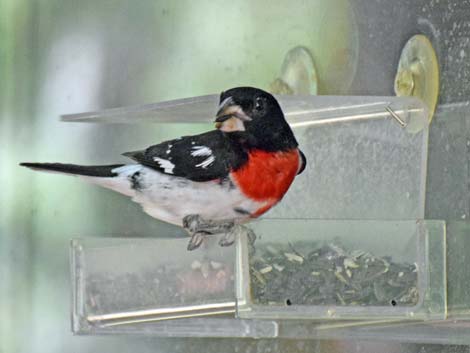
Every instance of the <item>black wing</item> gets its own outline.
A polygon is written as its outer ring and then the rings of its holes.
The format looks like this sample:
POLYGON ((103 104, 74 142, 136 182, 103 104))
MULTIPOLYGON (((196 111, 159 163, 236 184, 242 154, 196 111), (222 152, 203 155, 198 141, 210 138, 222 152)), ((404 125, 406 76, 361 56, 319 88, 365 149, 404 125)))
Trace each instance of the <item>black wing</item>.
POLYGON ((241 150, 236 148, 232 142, 219 130, 215 130, 198 135, 190 136, 186 136, 176 139, 166 141, 148 148, 142 151, 128 152, 123 154, 146 166, 165 174, 172 175, 189 179, 193 181, 206 181, 226 178, 231 169, 236 169, 246 161, 247 157, 246 153, 241 150))

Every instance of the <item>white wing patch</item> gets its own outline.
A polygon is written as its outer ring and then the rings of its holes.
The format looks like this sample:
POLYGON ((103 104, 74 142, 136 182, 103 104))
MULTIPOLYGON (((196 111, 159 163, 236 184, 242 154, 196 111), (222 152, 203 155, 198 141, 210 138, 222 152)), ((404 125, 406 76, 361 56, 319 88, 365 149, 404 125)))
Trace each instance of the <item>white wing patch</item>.
POLYGON ((192 149, 191 155, 195 157, 198 156, 210 156, 212 155, 212 151, 209 147, 203 146, 193 146, 192 149))
POLYGON ((163 168, 165 173, 172 174, 173 174, 173 170, 175 166, 173 163, 168 160, 157 157, 154 157, 153 160, 159 164, 161 168, 163 168))
POLYGON ((194 157, 207 156, 208 158, 196 165, 196 167, 200 167, 204 169, 211 165, 215 160, 215 158, 212 153, 212 151, 209 147, 205 146, 193 146, 192 149, 191 155, 194 157))
POLYGON ((212 164, 215 160, 215 157, 211 155, 211 156, 206 159, 202 162, 196 165, 196 167, 200 167, 205 169, 206 168, 212 164))

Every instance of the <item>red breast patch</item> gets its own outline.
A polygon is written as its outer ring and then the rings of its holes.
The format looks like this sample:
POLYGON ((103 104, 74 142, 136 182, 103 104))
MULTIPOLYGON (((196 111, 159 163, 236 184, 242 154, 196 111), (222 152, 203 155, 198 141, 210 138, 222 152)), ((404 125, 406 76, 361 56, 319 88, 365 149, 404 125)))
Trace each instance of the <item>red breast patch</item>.
POLYGON ((297 148, 290 151, 274 152, 269 152, 258 150, 254 150, 249 153, 248 162, 241 168, 232 173, 234 179, 243 193, 248 197, 254 200, 262 202, 267 202, 266 206, 262 207, 252 215, 256 217, 264 213, 281 200, 293 181, 299 169, 300 157, 297 148))

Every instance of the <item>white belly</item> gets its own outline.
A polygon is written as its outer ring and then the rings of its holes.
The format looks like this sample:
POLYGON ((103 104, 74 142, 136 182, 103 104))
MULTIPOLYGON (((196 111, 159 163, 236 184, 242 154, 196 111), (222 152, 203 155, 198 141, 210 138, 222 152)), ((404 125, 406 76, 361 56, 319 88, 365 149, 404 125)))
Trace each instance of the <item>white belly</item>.
POLYGON ((142 205, 144 211, 153 217, 167 222, 181 226, 183 218, 188 215, 196 214, 207 220, 234 220, 238 222, 248 221, 253 213, 266 204, 248 199, 243 195, 232 181, 227 180, 223 182, 216 181, 200 182, 195 182, 182 178, 164 174, 139 165, 120 167, 122 173, 120 184, 127 187, 127 192, 120 191, 130 196, 134 201, 142 205), (132 184, 129 180, 129 175, 133 174, 137 169, 139 173, 139 187, 132 189, 132 184))

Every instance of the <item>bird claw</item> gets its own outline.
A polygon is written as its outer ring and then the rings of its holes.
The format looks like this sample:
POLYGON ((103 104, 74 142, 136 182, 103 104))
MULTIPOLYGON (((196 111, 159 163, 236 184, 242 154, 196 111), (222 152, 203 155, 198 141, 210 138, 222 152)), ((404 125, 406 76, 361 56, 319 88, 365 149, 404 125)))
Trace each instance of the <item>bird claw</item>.
POLYGON ((222 247, 227 247, 232 245, 235 241, 235 232, 232 231, 234 230, 230 230, 223 235, 219 241, 219 245, 222 247))
POLYGON ((187 250, 190 251, 194 250, 200 247, 200 246, 203 242, 205 238, 208 234, 203 232, 197 232, 193 234, 192 234, 191 238, 187 246, 187 250))
POLYGON ((224 247, 232 245, 235 241, 237 237, 244 233, 247 235, 248 241, 250 246, 254 246, 253 245, 256 239, 256 236, 254 232, 249 228, 245 226, 241 225, 237 225, 235 224, 230 230, 226 232, 220 240, 219 245, 224 247))
POLYGON ((247 227, 244 227, 247 235, 248 241, 251 246, 253 246, 255 242, 257 237, 253 230, 247 227))

